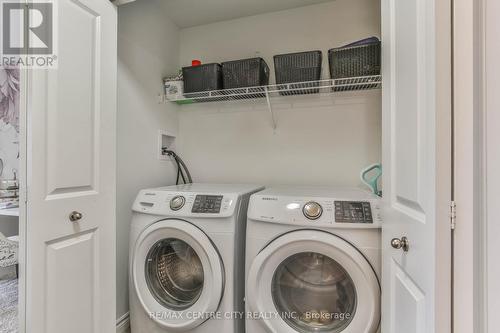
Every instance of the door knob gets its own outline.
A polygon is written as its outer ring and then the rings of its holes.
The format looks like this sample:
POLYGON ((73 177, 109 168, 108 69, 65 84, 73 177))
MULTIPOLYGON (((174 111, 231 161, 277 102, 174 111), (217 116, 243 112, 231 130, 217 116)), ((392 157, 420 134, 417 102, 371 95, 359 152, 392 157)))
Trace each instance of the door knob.
POLYGON ((401 239, 397 238, 392 239, 391 242, 391 246, 395 249, 403 249, 404 252, 408 252, 409 250, 409 239, 408 241, 407 237, 402 237, 401 239))
POLYGON ((83 218, 83 214, 79 212, 75 211, 73 211, 69 216, 69 218, 71 222, 75 222, 79 221, 83 218))

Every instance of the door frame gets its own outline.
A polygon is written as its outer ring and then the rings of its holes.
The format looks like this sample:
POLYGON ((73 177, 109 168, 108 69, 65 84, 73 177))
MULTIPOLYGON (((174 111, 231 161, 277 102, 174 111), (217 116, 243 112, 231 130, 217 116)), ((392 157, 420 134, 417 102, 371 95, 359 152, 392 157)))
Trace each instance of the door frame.
POLYGON ((476 252, 474 247, 477 230, 472 222, 477 219, 477 203, 474 199, 474 194, 477 190, 477 163, 475 130, 478 124, 475 115, 477 99, 473 92, 475 88, 474 75, 474 63, 476 56, 474 50, 474 0, 454 0, 453 31, 454 48, 453 53, 454 121, 454 146, 453 150, 454 158, 454 179, 453 189, 457 210, 455 230, 453 232, 453 286, 453 323, 454 333, 478 332, 475 324, 477 320, 473 314, 473 309, 475 289, 475 282, 477 278, 474 267, 476 252))
POLYGON ((488 221, 487 216, 488 187, 487 183, 488 141, 492 139, 486 135, 495 135, 500 140, 500 132, 488 133, 487 115, 488 107, 487 91, 488 85, 488 72, 499 68, 489 68, 486 43, 494 38, 488 38, 487 31, 492 27, 487 24, 497 24, 496 31, 500 31, 500 26, 497 20, 488 20, 487 4, 498 0, 454 0, 454 136, 454 199, 456 203, 456 227, 453 233, 454 264, 453 269, 454 286, 453 297, 453 319, 454 333, 488 332, 488 319, 491 323, 492 318, 488 316, 488 312, 493 313, 499 309, 488 309, 488 288, 499 290, 499 285, 492 286, 492 279, 488 279, 488 275, 493 267, 489 267, 488 257, 489 247, 495 244, 488 244, 488 230, 493 221, 488 221))
POLYGON ((497 332, 500 321, 498 315, 500 304, 498 297, 500 290, 500 265, 496 259, 498 250, 496 246, 498 241, 497 237, 500 231, 497 219, 497 212, 498 199, 500 195, 498 171, 500 167, 500 155, 496 144, 500 139, 500 119, 499 115, 500 103, 499 93, 500 89, 500 68, 498 61, 500 54, 500 43, 498 37, 500 33, 500 23, 497 16, 500 10, 500 3, 496 0, 483 0, 479 2, 478 15, 478 37, 481 43, 480 52, 478 61, 479 83, 479 129, 478 152, 480 164, 478 175, 478 196, 475 200, 479 202, 478 213, 479 229, 476 247, 477 251, 479 274, 477 285, 478 292, 475 301, 479 310, 478 319, 478 332, 489 333, 497 332))

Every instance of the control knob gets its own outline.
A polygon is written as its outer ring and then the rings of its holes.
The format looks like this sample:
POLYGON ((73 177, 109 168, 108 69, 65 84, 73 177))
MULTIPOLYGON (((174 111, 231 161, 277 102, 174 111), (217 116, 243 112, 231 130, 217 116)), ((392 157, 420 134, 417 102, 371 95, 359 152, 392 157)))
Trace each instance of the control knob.
POLYGON ((185 201, 185 197, 181 196, 176 196, 170 200, 170 207, 173 211, 177 211, 181 209, 184 205, 186 200, 185 201))
POLYGON ((322 206, 319 203, 311 201, 311 202, 306 203, 303 208, 303 213, 307 219, 315 220, 322 216, 323 210, 322 206))

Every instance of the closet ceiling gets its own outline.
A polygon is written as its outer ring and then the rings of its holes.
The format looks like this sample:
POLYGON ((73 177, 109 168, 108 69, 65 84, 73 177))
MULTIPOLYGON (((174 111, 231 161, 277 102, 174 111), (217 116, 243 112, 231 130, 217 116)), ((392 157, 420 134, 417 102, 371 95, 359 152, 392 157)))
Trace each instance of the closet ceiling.
POLYGON ((333 0, 163 0, 162 2, 167 12, 167 14, 180 28, 184 28, 238 18, 248 16, 277 11, 332 1, 333 0))

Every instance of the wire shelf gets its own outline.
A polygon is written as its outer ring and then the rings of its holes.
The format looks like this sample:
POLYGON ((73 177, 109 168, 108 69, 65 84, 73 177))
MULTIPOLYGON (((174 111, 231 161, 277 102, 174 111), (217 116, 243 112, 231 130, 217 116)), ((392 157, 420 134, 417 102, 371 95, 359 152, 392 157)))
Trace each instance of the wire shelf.
POLYGON ((348 92, 375 89, 381 88, 382 84, 382 75, 376 75, 374 76, 368 76, 338 79, 334 79, 285 84, 279 84, 263 86, 243 88, 218 90, 205 92, 187 93, 183 96, 179 98, 168 98, 166 95, 160 96, 160 103, 173 102, 179 104, 186 104, 210 102, 235 101, 240 100, 265 99, 266 100, 271 120, 272 128, 276 130, 277 125, 272 103, 272 97, 323 94, 333 94, 343 92, 348 92))
POLYGON ((285 84, 279 84, 264 86, 230 89, 191 93, 186 93, 183 97, 175 98, 167 98, 167 96, 163 96, 163 102, 174 102, 180 104, 242 100, 266 98, 281 96, 318 94, 319 93, 330 93, 376 89, 381 88, 382 82, 382 78, 380 74, 373 76, 369 76, 349 78, 313 81, 285 84))

